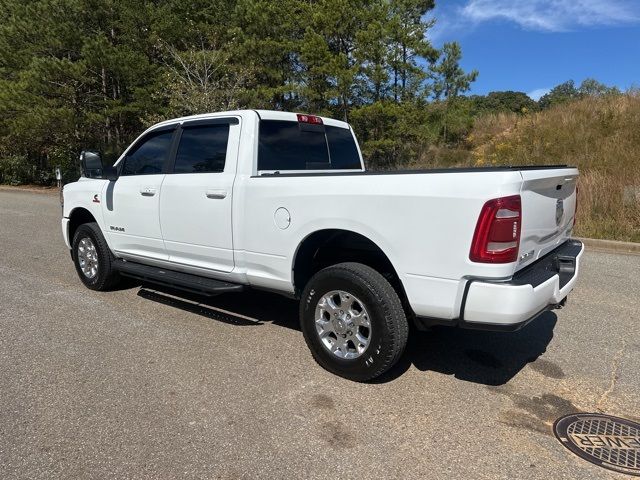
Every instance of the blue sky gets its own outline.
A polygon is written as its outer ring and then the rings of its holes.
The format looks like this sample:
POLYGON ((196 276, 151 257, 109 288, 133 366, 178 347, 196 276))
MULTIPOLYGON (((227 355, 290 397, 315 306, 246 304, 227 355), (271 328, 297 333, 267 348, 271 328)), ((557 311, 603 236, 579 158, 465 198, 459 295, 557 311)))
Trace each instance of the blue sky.
POLYGON ((463 57, 462 65, 466 70, 477 69, 481 73, 470 93, 484 94, 498 90, 524 91, 534 97, 538 97, 556 85, 570 79, 580 82, 590 77, 625 90, 632 86, 640 86, 640 0, 436 0, 437 6, 433 15, 437 21, 429 36, 437 47, 448 41, 457 41, 462 45, 463 57))

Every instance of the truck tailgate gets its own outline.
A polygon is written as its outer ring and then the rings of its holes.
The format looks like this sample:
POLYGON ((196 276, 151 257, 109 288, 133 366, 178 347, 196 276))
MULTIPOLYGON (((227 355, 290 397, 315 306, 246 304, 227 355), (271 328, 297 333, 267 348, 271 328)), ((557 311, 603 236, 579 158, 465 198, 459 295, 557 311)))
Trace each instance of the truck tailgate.
POLYGON ((521 192, 522 206, 522 225, 518 264, 516 270, 519 270, 552 250, 567 240, 571 235, 573 227, 576 207, 576 191, 578 170, 574 168, 561 168, 557 169, 527 170, 520 171, 523 181, 521 192))

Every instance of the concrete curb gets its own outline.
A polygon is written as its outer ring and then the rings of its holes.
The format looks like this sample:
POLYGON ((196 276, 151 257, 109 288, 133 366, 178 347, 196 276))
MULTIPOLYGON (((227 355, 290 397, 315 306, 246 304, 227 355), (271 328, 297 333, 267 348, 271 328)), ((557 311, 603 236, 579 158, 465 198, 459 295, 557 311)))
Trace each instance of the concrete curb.
POLYGON ((584 243, 587 249, 604 252, 640 255, 640 243, 626 242, 610 240, 583 238, 577 238, 584 243))

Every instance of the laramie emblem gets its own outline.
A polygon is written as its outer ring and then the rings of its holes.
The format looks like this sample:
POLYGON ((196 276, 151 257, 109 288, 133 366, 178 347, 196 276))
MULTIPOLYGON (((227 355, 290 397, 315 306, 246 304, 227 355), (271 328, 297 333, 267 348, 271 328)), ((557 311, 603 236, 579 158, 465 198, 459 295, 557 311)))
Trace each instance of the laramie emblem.
POLYGON ((559 226, 561 224, 563 216, 564 216, 564 203, 562 199, 557 200, 556 209, 556 224, 559 226))

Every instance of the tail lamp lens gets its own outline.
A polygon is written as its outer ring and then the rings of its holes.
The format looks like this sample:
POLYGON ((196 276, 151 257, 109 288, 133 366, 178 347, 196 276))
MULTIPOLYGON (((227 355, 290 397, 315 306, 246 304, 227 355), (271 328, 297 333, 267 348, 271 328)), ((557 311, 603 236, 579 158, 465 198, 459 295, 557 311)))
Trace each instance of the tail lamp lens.
POLYGON ((518 257, 521 229, 522 213, 520 195, 492 199, 484 204, 478 219, 470 251, 470 258, 473 262, 486 263, 510 263, 516 261, 518 257))

